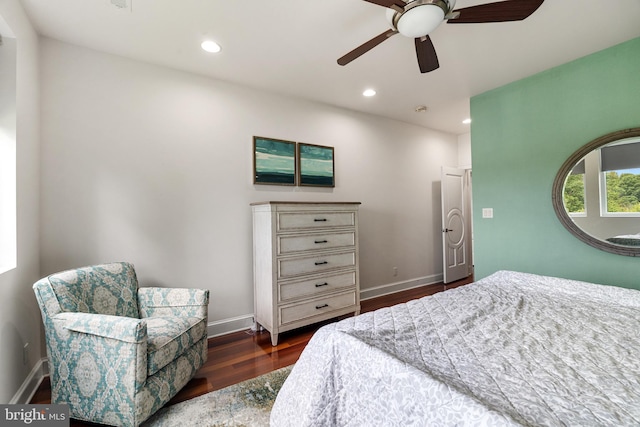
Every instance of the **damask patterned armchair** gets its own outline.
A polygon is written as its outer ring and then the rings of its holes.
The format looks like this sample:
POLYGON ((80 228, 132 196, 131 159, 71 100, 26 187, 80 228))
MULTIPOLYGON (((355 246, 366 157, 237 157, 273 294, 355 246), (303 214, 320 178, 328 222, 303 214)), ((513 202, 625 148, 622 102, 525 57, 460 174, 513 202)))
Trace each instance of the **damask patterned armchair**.
POLYGON ((71 418, 118 426, 137 426, 171 399, 194 375, 207 359, 207 329, 208 291, 196 289, 156 288, 139 287, 133 265, 128 263, 110 263, 61 272, 40 280, 33 285, 44 322, 51 383, 51 399, 54 404, 69 404, 71 418))

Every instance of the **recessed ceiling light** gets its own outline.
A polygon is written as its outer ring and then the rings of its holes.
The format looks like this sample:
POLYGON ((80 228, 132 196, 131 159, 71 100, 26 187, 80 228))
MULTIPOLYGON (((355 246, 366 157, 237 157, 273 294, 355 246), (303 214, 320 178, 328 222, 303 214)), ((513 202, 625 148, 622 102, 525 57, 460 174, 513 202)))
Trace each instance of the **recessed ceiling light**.
POLYGON ((202 49, 208 52, 213 53, 217 53, 221 51, 221 46, 215 42, 210 40, 204 40, 201 45, 202 49))
POLYGON ((464 124, 470 124, 472 120, 469 118, 466 119, 461 122, 464 124))
POLYGON ((376 95, 376 91, 373 89, 367 89, 363 92, 363 96, 367 97, 371 97, 376 95))

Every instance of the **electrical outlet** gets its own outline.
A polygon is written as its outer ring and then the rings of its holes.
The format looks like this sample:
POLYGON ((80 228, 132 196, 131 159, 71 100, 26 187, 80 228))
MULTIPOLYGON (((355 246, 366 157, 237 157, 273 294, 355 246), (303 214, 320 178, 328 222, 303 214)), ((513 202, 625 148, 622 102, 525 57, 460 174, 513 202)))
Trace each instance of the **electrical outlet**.
POLYGON ((28 342, 24 344, 23 349, 23 365, 27 365, 28 364, 29 356, 29 344, 28 342))
POLYGON ((393 267, 393 276, 396 277, 398 273, 398 269, 397 267, 393 267))

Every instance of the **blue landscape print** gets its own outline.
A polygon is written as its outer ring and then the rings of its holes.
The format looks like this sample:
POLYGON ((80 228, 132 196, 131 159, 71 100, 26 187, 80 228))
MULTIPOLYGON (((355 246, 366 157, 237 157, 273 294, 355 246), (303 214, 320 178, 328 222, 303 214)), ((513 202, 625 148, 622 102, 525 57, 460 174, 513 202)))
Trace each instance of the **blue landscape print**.
POLYGON ((333 148, 300 143, 299 148, 300 176, 300 185, 317 186, 325 186, 334 187, 334 163, 333 148))
POLYGON ((257 184, 268 184, 295 185, 296 168, 295 155, 295 143, 291 142, 257 137, 254 137, 255 174, 254 181, 257 184))

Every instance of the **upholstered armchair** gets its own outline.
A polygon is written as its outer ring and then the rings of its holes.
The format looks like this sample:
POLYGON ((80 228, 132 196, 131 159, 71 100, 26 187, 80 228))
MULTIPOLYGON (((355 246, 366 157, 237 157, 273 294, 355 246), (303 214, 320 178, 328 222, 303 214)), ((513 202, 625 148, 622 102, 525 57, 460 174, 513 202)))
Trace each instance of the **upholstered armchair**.
POLYGON ((137 426, 171 399, 194 375, 207 359, 207 329, 208 291, 196 289, 156 288, 139 287, 133 265, 128 263, 112 263, 75 269, 51 275, 36 282, 33 287, 43 317, 51 382, 51 399, 53 404, 69 404, 71 418, 104 424, 122 426, 137 426))

